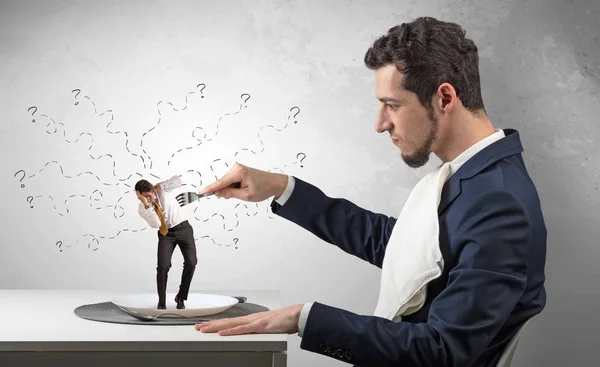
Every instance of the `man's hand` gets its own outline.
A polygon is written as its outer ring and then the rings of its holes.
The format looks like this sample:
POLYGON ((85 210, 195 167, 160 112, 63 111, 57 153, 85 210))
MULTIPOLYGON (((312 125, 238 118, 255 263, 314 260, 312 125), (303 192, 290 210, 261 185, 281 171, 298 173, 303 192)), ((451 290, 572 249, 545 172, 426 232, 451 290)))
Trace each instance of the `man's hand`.
POLYGON ((137 198, 141 201, 146 208, 150 207, 149 206, 149 204, 147 198, 142 195, 141 194, 140 192, 136 190, 136 194, 137 198))
POLYGON ((288 175, 268 172, 244 166, 238 163, 233 167, 221 178, 203 189, 199 194, 210 193, 214 193, 216 197, 231 198, 236 198, 244 201, 255 202, 260 202, 272 196, 277 198, 283 194, 287 185, 288 175), (239 183, 239 188, 234 187, 230 187, 230 185, 239 183))
POLYGON ((277 333, 282 333, 293 334, 298 332, 298 323, 303 304, 295 305, 264 312, 255 313, 250 315, 239 317, 218 320, 214 320, 194 325, 195 329, 204 333, 211 333, 218 332, 219 335, 223 336, 258 333, 256 334, 277 333))

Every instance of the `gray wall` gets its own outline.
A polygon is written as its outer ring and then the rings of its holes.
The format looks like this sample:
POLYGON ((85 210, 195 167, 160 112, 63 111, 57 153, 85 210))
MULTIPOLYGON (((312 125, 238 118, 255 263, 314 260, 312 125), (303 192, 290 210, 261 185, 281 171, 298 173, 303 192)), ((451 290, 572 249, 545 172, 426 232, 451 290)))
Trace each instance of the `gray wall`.
MULTIPOLYGON (((315 184, 332 196, 342 196, 374 211, 397 216, 412 186, 436 161, 417 171, 407 168, 387 138, 374 132, 376 107, 372 72, 363 67, 362 56, 373 40, 394 25, 424 14, 461 23, 480 48, 484 101, 495 126, 521 130, 526 163, 540 194, 549 232, 547 266, 548 306, 524 333, 514 360, 514 366, 591 365, 597 363, 598 262, 599 208, 599 92, 600 83, 599 6, 597 1, 403 1, 285 1, 145 1, 68 2, 64 1, 0 1, 0 127, 3 200, 1 215, 0 287, 7 289, 98 289, 138 291, 154 291, 155 235, 136 214, 136 200, 128 186, 115 184, 131 174, 154 175, 163 178, 183 173, 188 185, 207 184, 237 160, 248 165, 293 174, 315 184), (215 139, 180 153, 169 163, 169 154, 200 142, 194 138, 219 131, 215 139), (155 166, 145 170, 140 157, 142 135, 156 125, 143 143, 155 166), (301 108, 295 125, 289 119, 293 105, 301 108)), ((200 206, 186 208, 198 237, 199 261, 192 289, 278 289, 284 306, 314 300, 362 314, 372 314, 378 297, 379 271, 268 212, 267 201, 245 209, 231 201, 208 200, 200 206)), ((341 363, 299 349, 300 338, 290 335, 290 366, 333 366, 341 363)), ((169 287, 175 289, 181 269, 181 254, 175 252, 169 287)))

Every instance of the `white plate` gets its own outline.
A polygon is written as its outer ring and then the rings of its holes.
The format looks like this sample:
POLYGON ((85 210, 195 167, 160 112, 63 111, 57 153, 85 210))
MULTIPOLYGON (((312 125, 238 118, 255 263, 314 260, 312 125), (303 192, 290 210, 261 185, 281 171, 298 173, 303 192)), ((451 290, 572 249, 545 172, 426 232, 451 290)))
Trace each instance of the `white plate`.
POLYGON ((174 300, 175 294, 167 293, 166 304, 167 310, 157 310, 158 296, 155 292, 151 294, 138 294, 119 297, 115 298, 111 302, 126 309, 140 312, 148 315, 155 316, 166 312, 188 317, 203 316, 215 314, 226 310, 238 303, 238 299, 233 297, 215 294, 192 293, 188 294, 188 298, 185 302, 185 309, 180 310, 176 308, 176 304, 174 300))

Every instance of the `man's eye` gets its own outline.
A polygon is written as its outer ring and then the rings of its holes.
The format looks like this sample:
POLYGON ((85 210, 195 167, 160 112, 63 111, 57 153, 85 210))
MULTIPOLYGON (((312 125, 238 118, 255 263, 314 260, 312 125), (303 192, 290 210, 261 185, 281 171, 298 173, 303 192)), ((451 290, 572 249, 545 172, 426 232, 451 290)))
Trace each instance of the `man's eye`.
POLYGON ((388 107, 393 110, 396 110, 398 106, 399 105, 388 104, 388 107))

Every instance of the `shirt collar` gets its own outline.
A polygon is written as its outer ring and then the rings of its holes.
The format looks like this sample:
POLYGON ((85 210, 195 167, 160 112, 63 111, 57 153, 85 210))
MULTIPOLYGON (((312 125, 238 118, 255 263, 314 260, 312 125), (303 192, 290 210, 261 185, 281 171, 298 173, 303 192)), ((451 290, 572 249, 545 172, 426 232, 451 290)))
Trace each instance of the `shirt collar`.
POLYGON ((501 129, 496 129, 496 132, 485 138, 479 141, 467 149, 449 163, 450 169, 449 177, 453 175, 460 167, 477 153, 493 143, 505 137, 505 132, 501 129))

